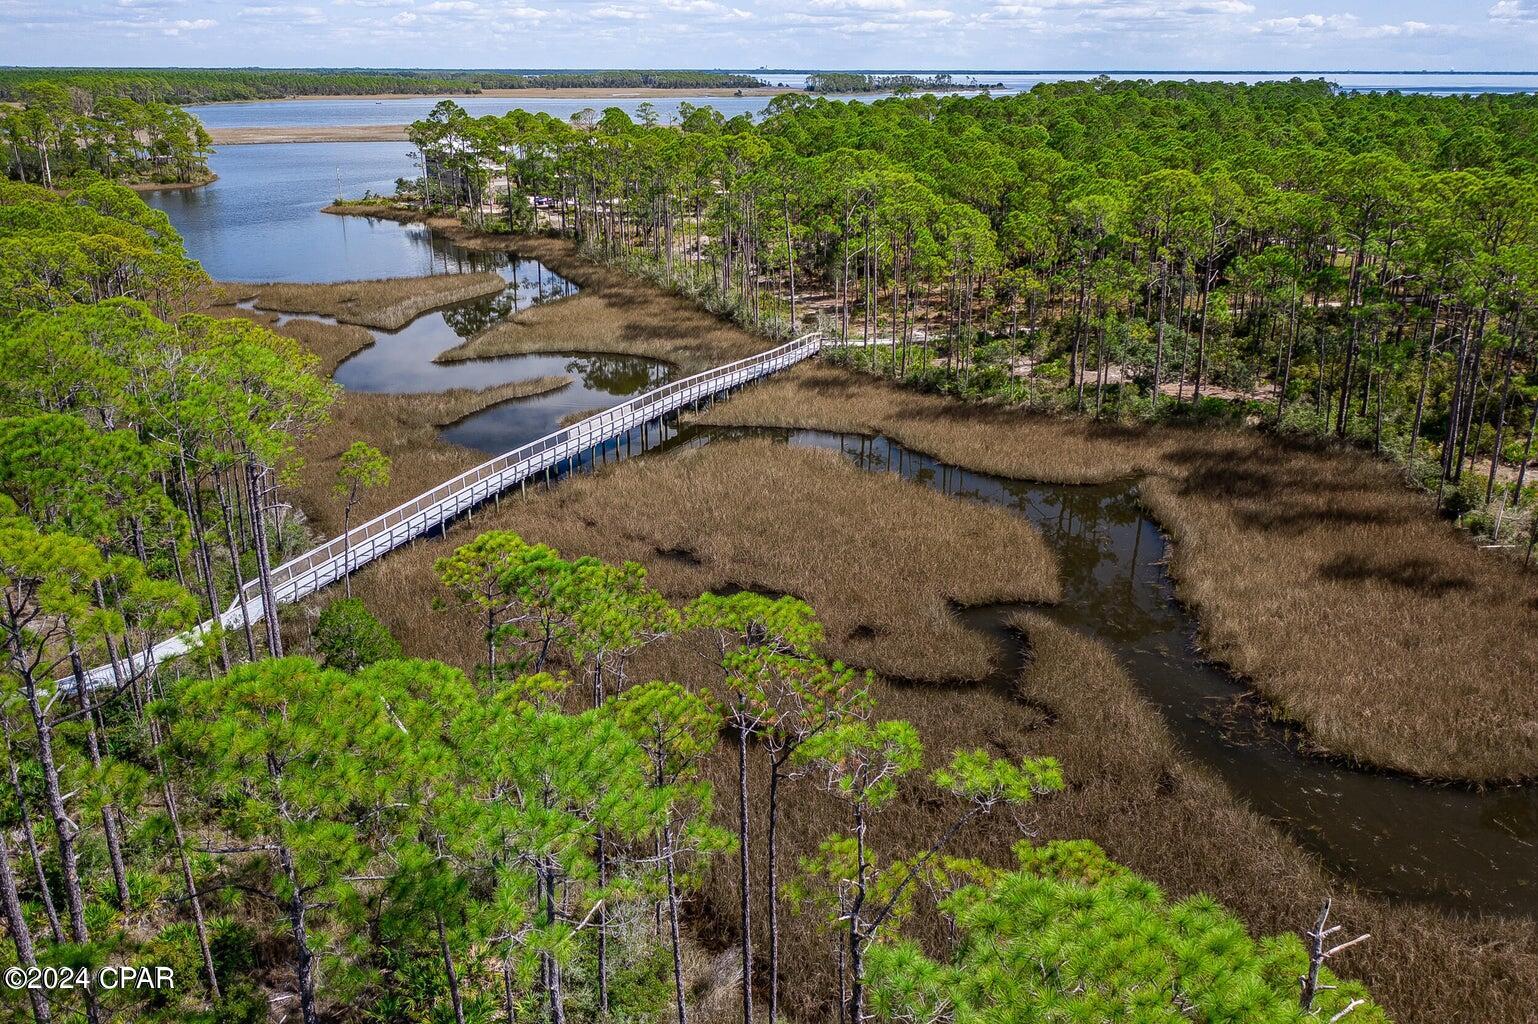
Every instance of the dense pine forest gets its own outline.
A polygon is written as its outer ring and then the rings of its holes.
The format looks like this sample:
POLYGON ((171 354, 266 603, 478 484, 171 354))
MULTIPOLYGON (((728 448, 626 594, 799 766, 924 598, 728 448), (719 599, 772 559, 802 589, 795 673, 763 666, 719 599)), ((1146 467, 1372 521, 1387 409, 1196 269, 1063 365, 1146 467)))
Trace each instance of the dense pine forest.
POLYGON ((1397 459, 1470 528, 1531 552, 1535 495, 1528 469, 1538 420, 1538 248, 1538 100, 1531 96, 1437 97, 1342 93, 1322 80, 1253 85, 1097 81, 1045 84, 1017 97, 907 97, 863 104, 781 95, 761 121, 690 108, 677 126, 637 123, 615 108, 578 127, 525 111, 474 120, 449 103, 412 128, 429 180, 401 185, 417 204, 461 207, 476 226, 530 228, 533 196, 543 225, 578 234, 593 253, 655 275, 748 322, 783 334, 819 326, 845 344, 844 359, 931 389, 1116 418, 1229 419, 1351 441, 1397 459))
MULTIPOLYGON (((298 444, 324 420, 338 393, 300 343, 249 320, 198 314, 209 283, 166 219, 125 188, 86 172, 73 182, 0 184, 0 718, 6 778, 0 784, 0 967, 55 981, 0 1000, 5 1019, 113 1021, 562 1021, 698 1019, 685 970, 717 923, 692 920, 689 897, 708 862, 739 863, 746 895, 750 847, 774 849, 777 819, 816 792, 837 807, 819 853, 769 875, 768 902, 823 915, 837 978, 822 1020, 959 1021, 1011 1018, 1286 1021, 1383 1021, 1361 986, 1334 978, 1325 962, 1352 941, 1321 916, 1305 934, 1255 940, 1223 908, 1202 897, 1174 901, 1085 842, 1020 843, 1015 864, 985 864, 946 856, 951 840, 986 817, 1006 819, 1062 790, 1077 768, 1046 758, 1003 759, 979 749, 930 752, 911 723, 876 716, 866 675, 822 657, 823 626, 805 602, 746 591, 669 603, 636 563, 610 564, 492 530, 436 562, 442 614, 472 621, 485 640, 473 672, 401 657, 399 644, 360 601, 336 595, 317 617, 209 630, 180 663, 154 666, 136 654, 226 607, 248 583, 269 594, 272 566, 315 541, 284 492, 299 471, 298 444), (876 859, 869 844, 892 821, 878 813, 919 780, 951 823, 905 856, 876 859), (710 683, 694 689, 636 674, 641 651, 676 643, 707 666, 710 683), (107 964, 174 967, 175 989, 56 984, 107 964), (920 890, 953 925, 947 948, 920 948, 902 937, 920 890), (700 765, 719 746, 736 761, 736 793, 713 793, 700 765), (761 818, 746 801, 750 774, 779 794, 761 818), (87 685, 87 668, 112 664, 106 685, 87 685)), ((722 271, 767 315, 773 283, 758 286, 768 198, 734 177, 754 133, 708 132, 720 149, 684 134, 611 130, 589 138, 690 143, 724 179, 697 185, 698 204, 726 210, 722 271)), ((595 203, 598 164, 566 180, 567 214, 603 247, 646 239, 632 204, 595 203)), ((776 1015, 774 980, 806 968, 754 947, 746 920, 737 925, 741 1020, 776 1015)), ((347 505, 389 478, 390 461, 362 442, 344 452, 333 484, 347 505)), ((516 146, 525 188, 550 189, 567 169, 525 136, 516 146)), ((794 267, 810 268, 816 231, 787 220, 786 299, 794 267)), ((993 306, 958 294, 963 326, 993 306)), ((956 360, 978 375, 978 341, 956 360)), ((845 304, 848 336, 858 335, 858 304, 845 304)), ((780 210, 806 209, 786 192, 780 210)))
POLYGON ((78 90, 100 97, 118 97, 143 102, 190 104, 221 101, 276 99, 293 96, 336 96, 382 94, 466 94, 488 89, 551 88, 752 88, 764 84, 753 76, 720 72, 684 71, 627 71, 521 72, 499 71, 355 69, 5 68, 0 69, 0 100, 24 99, 28 89, 43 82, 78 90))
POLYGON ((108 94, 96 94, 77 87, 37 81, 19 90, 14 104, 0 106, 0 143, 5 146, 7 171, 12 179, 51 186, 80 172, 93 172, 105 178, 130 183, 199 183, 209 179, 207 159, 213 147, 200 121, 179 107, 153 100, 144 101, 108 94))

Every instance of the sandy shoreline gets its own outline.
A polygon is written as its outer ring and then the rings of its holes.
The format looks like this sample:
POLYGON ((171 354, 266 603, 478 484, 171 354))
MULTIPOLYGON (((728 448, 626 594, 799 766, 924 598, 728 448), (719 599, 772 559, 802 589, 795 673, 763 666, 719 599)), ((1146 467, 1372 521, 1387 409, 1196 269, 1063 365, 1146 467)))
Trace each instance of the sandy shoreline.
POLYGON ((132 183, 126 186, 138 192, 146 192, 176 190, 183 190, 199 188, 212 183, 218 179, 218 174, 210 174, 205 180, 194 182, 174 182, 170 183, 148 182, 142 182, 132 183))
POLYGON ((214 101, 196 106, 280 102, 334 101, 346 100, 375 101, 409 99, 523 98, 538 99, 605 99, 688 98, 692 96, 721 97, 742 96, 774 96, 782 93, 803 91, 789 87, 765 86, 750 88, 665 88, 655 87, 615 88, 580 87, 564 88, 487 89, 472 93, 389 93, 334 95, 303 95, 269 99, 251 99, 214 101))
POLYGON ((283 143, 407 141, 407 124, 388 125, 255 126, 248 126, 207 129, 214 146, 283 143))

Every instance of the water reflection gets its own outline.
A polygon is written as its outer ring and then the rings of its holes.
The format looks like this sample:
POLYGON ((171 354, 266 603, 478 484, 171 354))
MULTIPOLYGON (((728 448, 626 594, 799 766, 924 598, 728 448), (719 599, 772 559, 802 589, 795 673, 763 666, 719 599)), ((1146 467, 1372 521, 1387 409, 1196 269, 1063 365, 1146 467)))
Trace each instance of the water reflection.
POLYGON ((395 178, 417 174, 408 143, 339 143, 232 146, 218 149, 210 160, 210 169, 219 176, 212 184, 193 189, 146 192, 146 203, 165 211, 185 242, 188 251, 215 280, 245 282, 317 282, 428 275, 482 262, 486 255, 468 253, 433 237, 425 227, 378 219, 335 216, 319 212, 339 195, 358 196, 366 191, 392 194, 395 178))
POLYGON ((441 363, 434 361, 440 354, 474 337, 522 310, 574 294, 577 287, 534 260, 503 257, 504 263, 496 268, 508 285, 499 293, 462 302, 422 315, 397 331, 374 331, 375 342, 342 362, 332 376, 349 391, 404 393, 441 391, 459 387, 484 388, 543 374, 531 371, 526 356, 441 363))
POLYGON ((496 455, 556 430, 562 422, 580 414, 597 412, 635 394, 658 386, 670 379, 674 368, 658 361, 626 355, 580 354, 523 356, 513 359, 520 377, 563 374, 573 377, 573 383, 563 389, 493 407, 442 430, 440 436, 445 440, 496 455))
MULTIPOLYGON (((535 353, 436 363, 437 356, 527 308, 576 294, 577 286, 535 261, 497 254, 502 262, 490 265, 500 273, 508 285, 496 294, 459 303, 422 315, 397 331, 372 331, 373 343, 344 360, 333 373, 334 379, 348 390, 370 393, 435 393, 457 388, 478 390, 534 378, 563 376, 571 379, 564 387, 484 409, 440 431, 444 440, 496 455, 557 430, 562 422, 580 413, 591 413, 668 381, 674 370, 670 364, 646 358, 609 354, 535 353)), ((333 318, 279 313, 277 325, 299 318, 335 324, 333 318)))

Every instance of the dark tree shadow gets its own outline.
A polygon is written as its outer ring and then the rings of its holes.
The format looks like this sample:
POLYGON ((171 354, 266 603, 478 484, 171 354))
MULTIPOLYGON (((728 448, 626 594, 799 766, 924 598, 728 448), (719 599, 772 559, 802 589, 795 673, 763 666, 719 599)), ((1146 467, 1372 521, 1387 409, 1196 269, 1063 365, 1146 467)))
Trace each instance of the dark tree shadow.
POLYGON ((1466 577, 1447 572, 1439 563, 1426 558, 1414 557, 1396 561, 1376 559, 1360 555, 1344 555, 1321 566, 1320 573, 1323 578, 1337 582, 1355 583, 1364 582, 1381 582, 1407 589, 1428 597, 1439 597, 1451 592, 1469 589, 1474 583, 1466 577))

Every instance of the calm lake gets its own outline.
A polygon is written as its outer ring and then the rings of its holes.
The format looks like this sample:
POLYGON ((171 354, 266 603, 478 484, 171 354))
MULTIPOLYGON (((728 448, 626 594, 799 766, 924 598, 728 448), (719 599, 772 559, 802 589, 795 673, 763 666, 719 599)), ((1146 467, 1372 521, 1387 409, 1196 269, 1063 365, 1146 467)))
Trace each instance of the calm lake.
POLYGON ((564 417, 607 407, 668 380, 673 368, 658 361, 620 355, 534 354, 438 364, 435 357, 531 305, 572 296, 578 288, 533 260, 465 249, 419 225, 321 213, 336 196, 392 191, 395 177, 411 173, 410 147, 403 143, 326 143, 234 146, 218 151, 210 162, 219 179, 204 188, 147 193, 147 201, 168 214, 192 254, 216 280, 239 282, 324 282, 493 270, 509 282, 504 292, 425 313, 397 331, 373 331, 374 343, 340 364, 334 378, 349 390, 393 393, 436 392, 455 387, 483 388, 542 376, 568 376, 573 382, 564 388, 495 406, 444 428, 444 439, 496 455, 556 430, 564 417))
MULTIPOLYGON (((208 104, 187 107, 210 128, 406 124, 428 115, 438 98, 385 99, 325 98, 208 104)), ((1350 91, 1398 91, 1438 95, 1530 92, 1538 90, 1538 75, 1387 72, 1383 73, 1247 72, 1220 74, 1181 71, 1161 72, 1109 72, 1111 79, 1138 79, 1252 82, 1324 77, 1350 91)), ((501 114, 516 108, 545 113, 566 120, 579 111, 618 107, 635 118, 642 102, 650 102, 664 121, 676 118, 680 103, 714 107, 728 118, 744 113, 762 115, 770 96, 710 96, 683 90, 665 97, 626 97, 617 89, 615 99, 463 96, 453 98, 472 115, 501 114)), ((1084 71, 957 71, 950 72, 956 82, 988 87, 996 94, 1025 91, 1041 83, 1092 79, 1101 73, 1084 71)), ((803 89, 806 72, 761 73, 746 71, 771 85, 803 89)), ((869 101, 891 94, 863 94, 830 98, 869 101)), ((899 72, 879 71, 872 74, 934 75, 926 71, 899 72)))
POLYGON ((396 178, 414 174, 408 143, 364 142, 230 146, 218 150, 209 162, 218 179, 203 188, 146 192, 147 203, 167 212, 192 254, 216 280, 248 282, 323 282, 489 269, 493 260, 437 240, 422 226, 320 213, 336 196, 360 196, 366 189, 390 194, 396 178))

